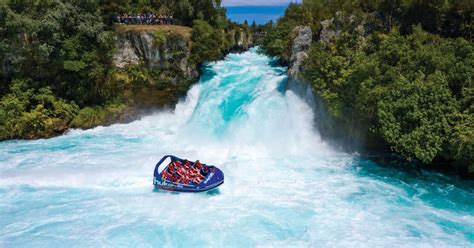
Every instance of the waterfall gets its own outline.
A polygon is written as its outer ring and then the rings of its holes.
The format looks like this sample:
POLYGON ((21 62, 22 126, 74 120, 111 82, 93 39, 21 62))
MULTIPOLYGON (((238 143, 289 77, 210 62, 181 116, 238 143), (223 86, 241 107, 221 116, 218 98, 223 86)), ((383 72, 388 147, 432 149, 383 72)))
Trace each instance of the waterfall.
POLYGON ((346 153, 334 150, 322 140, 315 129, 312 107, 291 90, 287 90, 286 68, 275 66, 273 60, 252 50, 241 54, 230 54, 223 60, 205 65, 201 78, 173 111, 159 112, 128 124, 118 124, 86 130, 73 130, 65 135, 45 140, 0 142, 0 247, 60 246, 134 246, 197 247, 206 246, 229 247, 266 246, 400 246, 419 247, 472 246, 474 241, 474 194, 471 183, 425 171, 415 173, 389 167, 346 153), (224 171, 226 180, 217 193, 183 194, 164 193, 153 190, 152 175, 155 164, 165 153, 216 165, 224 171))

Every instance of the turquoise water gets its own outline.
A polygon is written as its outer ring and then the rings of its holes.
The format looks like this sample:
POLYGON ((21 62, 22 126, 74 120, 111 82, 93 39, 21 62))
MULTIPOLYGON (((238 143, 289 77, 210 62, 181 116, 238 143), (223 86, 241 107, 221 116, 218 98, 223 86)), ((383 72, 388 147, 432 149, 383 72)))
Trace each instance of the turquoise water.
POLYGON ((63 136, 45 140, 0 142, 0 247, 247 247, 251 246, 302 247, 312 246, 321 247, 474 247, 474 184, 424 170, 399 169, 336 150, 327 145, 314 130, 311 108, 301 99, 290 91, 285 91, 286 68, 270 66, 275 62, 252 51, 238 55, 232 54, 206 68, 200 82, 193 86, 174 111, 156 113, 134 122, 86 130, 74 130, 63 136), (152 174, 155 163, 164 155, 169 153, 218 165, 225 172, 225 183, 218 191, 198 194, 177 194, 157 192, 152 187, 152 174))
POLYGON ((287 5, 283 5, 271 6, 226 6, 226 13, 229 19, 235 22, 239 23, 243 23, 247 20, 250 26, 254 20, 258 24, 264 24, 272 20, 274 22, 284 14, 286 9, 287 9, 287 5))

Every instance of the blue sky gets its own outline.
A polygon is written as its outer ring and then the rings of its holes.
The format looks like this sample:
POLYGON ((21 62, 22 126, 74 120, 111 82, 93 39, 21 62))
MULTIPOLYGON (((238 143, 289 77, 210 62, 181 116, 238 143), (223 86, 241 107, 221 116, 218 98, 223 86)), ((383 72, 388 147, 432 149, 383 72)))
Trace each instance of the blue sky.
MULTIPOLYGON (((223 6, 278 6, 287 5, 291 2, 293 2, 290 0, 223 0, 222 3, 223 6)), ((301 2, 301 0, 293 0, 294 3, 295 2, 301 2)))

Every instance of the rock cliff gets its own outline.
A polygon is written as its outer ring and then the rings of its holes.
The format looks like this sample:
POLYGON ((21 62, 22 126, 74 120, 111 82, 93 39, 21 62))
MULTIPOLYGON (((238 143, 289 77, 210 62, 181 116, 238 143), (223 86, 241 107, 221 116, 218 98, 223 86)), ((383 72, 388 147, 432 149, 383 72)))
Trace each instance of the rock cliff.
MULTIPOLYGON (((127 107, 125 113, 118 118, 120 119, 133 120, 137 115, 146 114, 150 110, 174 106, 180 96, 184 95, 191 85, 199 79, 199 66, 192 61, 191 46, 191 28, 171 25, 161 25, 159 26, 121 26, 116 30, 115 45, 115 52, 113 58, 113 64, 115 68, 113 77, 116 78, 117 84, 124 87, 123 98, 127 107)), ((253 46, 253 38, 251 34, 242 29, 236 29, 226 34, 228 44, 230 48, 228 52, 242 52, 253 46)))
POLYGON ((288 81, 287 88, 299 95, 312 107, 315 115, 315 124, 323 136, 327 136, 336 145, 340 145, 351 150, 359 148, 376 142, 368 142, 367 135, 359 130, 366 130, 358 127, 359 123, 355 123, 350 120, 345 123, 341 123, 331 118, 322 99, 313 89, 311 82, 306 82, 301 75, 304 71, 304 60, 309 56, 308 51, 313 42, 319 42, 324 45, 329 45, 343 33, 348 33, 357 37, 364 41, 367 35, 375 30, 387 29, 383 25, 376 13, 364 16, 358 16, 337 12, 333 18, 320 22, 320 27, 315 36, 309 26, 302 26, 297 27, 293 30, 294 36, 291 45, 291 54, 288 66, 288 81))
POLYGON ((184 95, 190 85, 199 79, 199 66, 191 62, 191 29, 186 27, 168 25, 164 26, 122 26, 116 29, 114 54, 112 60, 114 67, 111 79, 120 89, 122 102, 125 106, 124 111, 106 121, 109 123, 130 121, 153 110, 164 108, 172 108, 177 102, 180 96, 184 95))
POLYGON ((304 59, 309 58, 307 53, 309 48, 312 43, 312 38, 313 34, 310 27, 306 26, 297 26, 293 31, 295 37, 292 41, 291 55, 290 57, 288 73, 289 80, 287 85, 287 89, 291 90, 300 95, 304 99, 315 109, 316 105, 315 100, 315 96, 312 89, 311 85, 303 80, 300 76, 300 74, 303 70, 303 63, 304 59))
POLYGON ((116 67, 120 69, 125 70, 131 66, 136 65, 144 65, 150 70, 171 70, 178 71, 186 80, 196 79, 199 75, 197 66, 190 63, 190 43, 186 38, 179 34, 170 32, 168 33, 163 32, 141 31, 128 31, 126 32, 117 34, 115 43, 116 51, 113 58, 113 62, 116 67))
POLYGON ((312 43, 312 36, 313 34, 310 27, 306 26, 298 26, 293 31, 296 36, 292 42, 292 51, 289 63, 290 67, 288 73, 291 78, 297 79, 299 74, 302 70, 302 61, 308 57, 307 51, 312 43))
POLYGON ((325 116, 326 116, 324 107, 322 100, 316 95, 315 95, 311 84, 303 80, 300 74, 303 70, 303 62, 308 56, 308 51, 313 41, 313 33, 310 27, 306 26, 299 26, 293 29, 294 38, 291 44, 291 54, 289 64, 287 89, 292 91, 297 94, 309 104, 315 114, 315 122, 316 126, 320 125, 322 120, 326 120, 325 116))
POLYGON ((238 29, 240 30, 234 30, 228 31, 227 35, 230 49, 229 48, 229 52, 241 52, 246 51, 250 48, 254 46, 254 38, 252 34, 247 29, 247 31, 243 29, 238 29))

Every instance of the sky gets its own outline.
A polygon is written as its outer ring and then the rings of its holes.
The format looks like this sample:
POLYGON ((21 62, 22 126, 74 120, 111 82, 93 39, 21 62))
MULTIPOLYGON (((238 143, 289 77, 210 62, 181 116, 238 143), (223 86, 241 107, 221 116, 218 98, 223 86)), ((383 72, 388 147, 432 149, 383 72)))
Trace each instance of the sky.
POLYGON ((285 6, 289 4, 291 2, 301 2, 301 0, 292 0, 294 1, 288 0, 223 0, 222 3, 223 6, 285 6))

